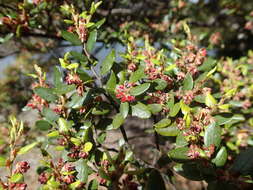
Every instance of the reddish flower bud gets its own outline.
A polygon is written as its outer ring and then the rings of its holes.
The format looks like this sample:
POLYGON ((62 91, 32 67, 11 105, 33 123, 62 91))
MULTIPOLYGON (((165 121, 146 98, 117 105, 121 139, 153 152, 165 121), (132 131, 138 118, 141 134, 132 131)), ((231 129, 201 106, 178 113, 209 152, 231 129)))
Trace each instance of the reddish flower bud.
POLYGON ((30 167, 29 163, 25 161, 20 161, 22 162, 18 162, 16 165, 16 168, 15 173, 26 173, 30 168, 30 167))

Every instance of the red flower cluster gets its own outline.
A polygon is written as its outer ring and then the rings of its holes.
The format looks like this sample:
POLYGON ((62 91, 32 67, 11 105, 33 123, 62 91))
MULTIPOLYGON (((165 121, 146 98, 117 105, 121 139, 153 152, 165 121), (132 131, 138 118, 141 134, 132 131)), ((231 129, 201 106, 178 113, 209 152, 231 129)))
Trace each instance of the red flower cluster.
POLYGON ((77 87, 76 88, 79 95, 82 96, 84 92, 84 86, 82 81, 78 75, 76 74, 72 74, 68 73, 65 79, 66 83, 70 85, 73 84, 75 84, 77 87))
POLYGON ((27 186, 27 184, 23 183, 14 183, 10 184, 10 188, 9 186, 10 190, 26 190, 27 186))
POLYGON ((29 163, 25 161, 20 161, 22 162, 18 162, 16 165, 16 169, 14 173, 26 173, 30 168, 30 167, 29 163))
POLYGON ((118 85, 116 89, 116 98, 120 99, 121 102, 131 102, 135 100, 135 97, 129 94, 130 89, 135 85, 132 83, 128 83, 126 82, 122 85, 118 85))
POLYGON ((39 96, 35 94, 33 94, 32 99, 28 102, 26 106, 31 107, 33 109, 38 109, 39 111, 43 111, 42 110, 44 106, 48 107, 48 105, 47 101, 43 99, 39 96))

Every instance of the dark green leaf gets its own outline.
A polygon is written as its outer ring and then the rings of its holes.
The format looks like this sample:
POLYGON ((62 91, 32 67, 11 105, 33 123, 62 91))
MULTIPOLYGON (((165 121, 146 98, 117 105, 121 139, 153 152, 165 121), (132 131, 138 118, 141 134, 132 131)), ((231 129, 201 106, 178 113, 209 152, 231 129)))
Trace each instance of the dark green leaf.
POLYGON ((232 170, 236 172, 238 172, 243 175, 253 175, 253 148, 251 147, 241 152, 237 157, 235 161, 232 166, 232 170))
POLYGON ((143 104, 139 102, 138 104, 131 106, 132 110, 132 116, 134 116, 144 119, 150 118, 151 114, 151 113, 146 105, 143 104))
POLYGON ((154 189, 161 190, 166 190, 165 184, 163 179, 159 171, 154 169, 153 169, 150 174, 147 182, 147 186, 146 190, 156 190, 154 189))
POLYGON ((106 57, 103 61, 102 64, 100 72, 101 72, 101 75, 104 75, 108 73, 111 69, 115 60, 115 50, 113 49, 106 57))
POLYGON ((45 120, 39 120, 37 121, 36 121, 35 125, 37 129, 41 130, 42 131, 46 131, 50 129, 51 128, 51 124, 45 120))
POLYGON ((53 89, 41 87, 38 87, 34 89, 34 92, 42 98, 48 101, 52 102, 56 100, 57 100, 57 96, 54 94, 53 93, 53 89))
POLYGON ((214 122, 210 124, 205 128, 204 141, 205 146, 209 147, 211 145, 215 145, 217 148, 220 144, 221 140, 221 129, 218 125, 217 126, 215 122, 214 122))
POLYGON ((150 85, 150 83, 145 83, 143 84, 142 84, 132 88, 130 91, 130 94, 134 96, 137 96, 142 94, 149 89, 150 85))
POLYGON ((110 180, 110 178, 102 168, 101 167, 98 171, 99 174, 101 178, 108 180, 110 180))
POLYGON ((86 94, 83 96, 81 96, 76 93, 71 97, 71 101, 67 103, 67 104, 66 106, 70 108, 75 108, 73 109, 81 108, 85 99, 87 94, 86 94))
POLYGON ((183 90, 192 90, 193 86, 193 79, 190 73, 187 73, 185 78, 183 82, 183 90))
POLYGON ((88 190, 97 190, 98 188, 98 184, 97 180, 94 179, 90 181, 88 186, 88 190))
POLYGON ((76 46, 81 45, 82 45, 82 43, 78 36, 78 35, 75 34, 67 31, 62 30, 64 31, 61 31, 61 36, 66 40, 70 42, 74 45, 78 45, 76 46))
POLYGON ((90 32, 89 37, 87 42, 87 46, 85 47, 87 47, 87 51, 90 53, 91 53, 93 49, 97 39, 97 30, 92 30, 94 31, 90 32))
POLYGON ((110 104, 103 102, 101 103, 92 109, 92 114, 97 115, 104 115, 110 112, 111 111, 111 107, 110 104))

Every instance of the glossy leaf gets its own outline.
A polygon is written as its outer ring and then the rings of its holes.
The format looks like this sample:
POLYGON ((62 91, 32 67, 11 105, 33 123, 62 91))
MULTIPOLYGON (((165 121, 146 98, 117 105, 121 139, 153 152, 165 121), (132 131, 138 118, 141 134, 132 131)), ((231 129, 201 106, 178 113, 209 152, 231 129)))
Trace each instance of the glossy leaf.
POLYGON ((51 124, 45 120, 39 120, 37 121, 36 121, 35 125, 37 129, 41 130, 42 131, 46 131, 50 129, 51 128, 51 124))
POLYGON ((154 124, 154 127, 157 128, 163 128, 167 126, 171 123, 171 120, 166 118, 163 119, 158 122, 159 123, 154 124))
POLYGON ((42 98, 50 102, 52 102, 58 99, 57 98, 57 97, 54 93, 53 95, 53 90, 49 88, 39 87, 38 87, 34 89, 34 92, 42 98))
POLYGON ((180 103, 179 102, 175 104, 174 104, 172 108, 170 108, 170 110, 169 114, 171 117, 175 117, 178 113, 180 110, 180 103))
POLYGON ((36 146, 38 143, 39 142, 35 142, 30 144, 29 144, 19 149, 18 154, 21 155, 26 153, 36 146))
POLYGON ((92 30, 94 31, 90 32, 87 43, 86 48, 87 46, 87 50, 90 54, 91 53, 93 49, 97 39, 97 30, 92 30))
POLYGON ((215 145, 217 148, 220 144, 221 140, 221 129, 218 125, 217 126, 215 122, 214 122, 210 124, 205 128, 204 141, 205 146, 209 147, 211 145, 215 145))
POLYGON ((150 83, 145 83, 143 84, 142 84, 132 88, 130 91, 130 94, 134 96, 137 96, 142 94, 149 89, 150 85, 150 83))
POLYGON ((116 129, 120 127, 124 122, 124 118, 121 113, 119 113, 115 115, 113 119, 113 123, 112 124, 114 129, 116 129))
POLYGON ((78 45, 76 46, 81 45, 82 45, 82 43, 77 34, 76 34, 66 31, 62 30, 64 31, 61 31, 61 34, 64 39, 70 42, 74 45, 78 45))
POLYGON ((183 82, 183 90, 192 90, 193 86, 193 79, 190 73, 187 73, 183 82))
POLYGON ((226 149, 224 146, 222 147, 221 148, 214 159, 212 161, 217 167, 221 167, 224 166, 227 160, 228 154, 226 149))
POLYGON ((113 49, 106 57, 103 61, 102 64, 100 72, 101 72, 101 75, 104 75, 108 73, 111 69, 115 60, 115 50, 113 49))
POLYGON ((19 173, 15 173, 10 177, 9 181, 13 183, 15 183, 22 182, 24 178, 23 174, 19 173))
POLYGON ((205 103, 207 106, 212 108, 213 107, 217 105, 217 102, 213 96, 209 93, 208 92, 205 98, 205 103))
POLYGON ((147 105, 152 114, 156 114, 160 112, 161 110, 162 112, 162 105, 160 104, 149 104, 147 105))
POLYGON ((88 170, 89 172, 88 168, 87 161, 86 161, 83 159, 79 159, 76 163, 75 161, 75 166, 77 173, 77 177, 76 175, 77 179, 78 179, 82 182, 86 182, 88 178, 88 170))
POLYGON ((121 103, 120 106, 120 112, 124 119, 125 118, 128 116, 129 108, 129 103, 127 102, 123 102, 125 103, 121 103))
POLYGON ((163 136, 177 136, 180 131, 179 130, 176 126, 168 126, 170 127, 162 128, 155 128, 155 131, 159 134, 163 136))
POLYGON ((131 106, 132 110, 132 116, 134 116, 144 119, 150 118, 151 114, 151 113, 146 105, 143 104, 139 102, 138 104, 131 106))
POLYGON ((190 160, 190 157, 187 156, 189 149, 188 147, 181 147, 173 149, 168 152, 168 156, 173 160, 177 161, 178 162, 184 162, 190 160))
POLYGON ((46 120, 50 122, 54 122, 58 120, 59 119, 59 115, 57 115, 54 111, 49 108, 44 107, 42 111, 42 115, 46 118, 46 120))
POLYGON ((162 190, 166 190, 165 184, 163 179, 159 171, 154 169, 153 169, 150 174, 147 182, 147 186, 146 190, 152 190, 156 189, 159 190, 157 189, 162 190))

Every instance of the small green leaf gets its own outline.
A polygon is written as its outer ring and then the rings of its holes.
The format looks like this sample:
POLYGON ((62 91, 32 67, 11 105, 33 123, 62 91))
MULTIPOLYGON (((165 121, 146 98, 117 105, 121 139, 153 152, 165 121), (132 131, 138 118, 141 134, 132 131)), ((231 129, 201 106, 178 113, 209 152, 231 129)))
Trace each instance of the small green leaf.
POLYGON ((66 94, 75 90, 76 88, 76 86, 74 84, 70 85, 65 84, 61 84, 61 85, 56 87, 56 88, 53 89, 53 92, 58 95, 61 95, 66 94))
POLYGON ((217 102, 215 98, 209 93, 207 93, 205 100, 205 102, 206 106, 211 107, 211 108, 217 105, 217 102))
POLYGON ((75 109, 81 108, 83 104, 87 94, 86 94, 83 96, 81 96, 76 93, 72 95, 71 99, 66 105, 67 107, 75 109))
POLYGON ((54 111, 49 108, 44 107, 42 111, 42 115, 46 118, 46 120, 50 122, 54 122, 58 120, 59 118, 59 117, 54 111))
POLYGON ((141 79, 145 77, 145 74, 144 69, 145 68, 141 67, 140 68, 136 70, 136 71, 132 73, 129 79, 130 84, 131 83, 134 83, 141 79))
POLYGON ((172 108, 170 108, 170 112, 169 113, 170 117, 175 117, 178 113, 180 110, 180 102, 179 102, 175 104, 174 104, 172 108))
POLYGON ((163 105, 157 104, 149 104, 147 105, 152 114, 154 114, 158 113, 163 109, 162 106, 163 105))
POLYGON ((97 180, 94 179, 90 181, 88 186, 88 190, 97 190, 98 188, 98 184, 97 180))
POLYGON ((2 156, 0 156, 0 167, 6 166, 6 158, 2 156))
POLYGON ((76 46, 82 45, 82 43, 78 36, 78 35, 75 34, 67 31, 62 30, 64 31, 61 31, 61 36, 66 40, 70 42, 74 45, 78 45, 76 46))
POLYGON ((115 50, 113 49, 106 57, 102 63, 101 70, 100 69, 101 75, 104 75, 108 73, 111 69, 115 60, 115 50))
POLYGON ((64 118, 59 118, 58 123, 59 127, 59 131, 61 132, 65 132, 69 131, 73 124, 73 122, 65 120, 64 118))
POLYGON ((106 90, 111 93, 113 93, 115 89, 117 81, 115 74, 112 70, 111 73, 110 77, 107 82, 106 85, 106 90))
POLYGON ((161 79, 157 78, 159 79, 156 79, 152 82, 156 83, 155 89, 158 90, 164 90, 167 86, 168 84, 165 80, 161 79))
POLYGON ((187 73, 185 78, 183 82, 183 90, 192 90, 193 86, 193 79, 190 73, 187 73))
POLYGON ((90 142, 86 142, 84 145, 84 150, 83 148, 84 152, 90 152, 91 148, 92 150, 93 144, 90 142))
POLYGON ((46 131, 50 129, 51 128, 51 124, 45 120, 39 120, 37 121, 36 121, 35 125, 37 129, 41 130, 42 131, 46 131))
POLYGON ((54 67, 54 71, 53 75, 54 85, 56 87, 60 86, 62 83, 62 75, 60 69, 58 67, 54 67))
POLYGON ((83 159, 79 159, 76 163, 75 161, 75 166, 77 173, 78 173, 76 177, 82 182, 86 182, 88 178, 88 172, 89 172, 88 168, 87 161, 86 161, 83 159))
POLYGON ((215 122, 214 122, 210 124, 205 128, 204 141, 205 146, 208 147, 211 145, 215 145, 217 148, 220 144, 221 140, 221 129, 217 124, 217 127, 215 122))
POLYGON ((220 167, 224 166, 227 160, 228 155, 227 152, 226 148, 224 146, 222 147, 221 148, 214 159, 211 161, 218 167, 220 167))
POLYGON ((19 173, 16 173, 12 175, 9 180, 11 183, 16 183, 21 182, 25 179, 24 178, 23 174, 19 173))
POLYGON ((163 128, 167 126, 171 123, 171 120, 166 118, 165 118, 161 120, 153 126, 156 128, 163 128))
POLYGON ((54 94, 53 93, 53 89, 41 87, 38 87, 34 89, 34 92, 42 98, 50 102, 54 102, 53 101, 57 100, 57 96, 54 94))
POLYGON ((91 53, 93 49, 97 39, 97 30, 92 30, 94 31, 90 32, 89 37, 87 42, 87 46, 85 47, 87 47, 87 51, 90 53, 91 53))
POLYGON ((101 178, 102 177, 103 179, 110 180, 110 178, 101 167, 98 171, 98 172, 101 178))
POLYGON ((129 108, 129 103, 127 102, 123 102, 125 103, 121 103, 120 106, 120 112, 124 119, 125 118, 128 116, 129 108))
POLYGON ((139 102, 138 104, 131 106, 132 110, 132 116, 134 116, 144 119, 150 118, 151 114, 151 113, 146 105, 143 104, 139 102))
POLYGON ((170 127, 162 128, 155 128, 155 131, 159 134, 163 136, 176 136, 178 135, 180 131, 179 130, 176 126, 168 126, 170 127))
POLYGON ((191 159, 190 158, 190 157, 187 156, 189 149, 188 147, 181 147, 173 149, 168 152, 168 156, 173 160, 180 162, 184 162, 191 159))
POLYGON ((130 91, 130 94, 134 96, 137 96, 142 94, 149 89, 150 85, 150 83, 145 83, 143 84, 142 84, 132 88, 130 91))
POLYGON ((116 129, 120 127, 124 122, 124 118, 121 113, 119 113, 114 116, 112 124, 114 129, 116 129))
POLYGON ((18 153, 19 155, 24 154, 31 150, 33 148, 38 144, 38 142, 34 142, 34 143, 29 144, 25 146, 20 149, 19 149, 18 153))
POLYGON ((187 146, 189 144, 186 139, 184 135, 183 136, 182 132, 178 134, 176 138, 176 146, 179 147, 187 146))

